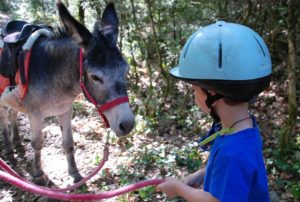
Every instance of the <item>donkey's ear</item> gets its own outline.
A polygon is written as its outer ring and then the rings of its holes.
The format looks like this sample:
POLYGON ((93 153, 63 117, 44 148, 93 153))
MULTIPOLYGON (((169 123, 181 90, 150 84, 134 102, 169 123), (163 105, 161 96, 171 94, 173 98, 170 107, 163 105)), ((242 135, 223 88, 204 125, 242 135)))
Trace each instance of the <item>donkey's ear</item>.
POLYGON ((62 0, 58 0, 57 3, 57 7, 59 14, 61 20, 68 33, 72 38, 80 47, 87 48, 92 37, 92 35, 89 31, 88 29, 87 29, 81 24, 71 16, 71 15, 65 6, 61 1, 62 0))
POLYGON ((109 3, 106 7, 103 13, 101 23, 101 30, 105 37, 109 42, 111 44, 116 44, 118 35, 118 28, 119 22, 117 14, 113 3, 109 3))

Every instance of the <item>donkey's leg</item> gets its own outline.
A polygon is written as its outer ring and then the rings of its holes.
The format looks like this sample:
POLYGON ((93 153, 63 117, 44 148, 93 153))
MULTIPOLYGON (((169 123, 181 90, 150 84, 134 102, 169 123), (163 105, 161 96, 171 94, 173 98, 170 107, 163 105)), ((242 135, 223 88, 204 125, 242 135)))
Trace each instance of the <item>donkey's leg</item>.
POLYGON ((48 180, 44 173, 42 169, 41 158, 41 151, 44 145, 44 137, 42 134, 43 119, 39 116, 30 114, 29 116, 31 133, 31 144, 34 150, 33 172, 34 181, 36 184, 43 185, 47 184, 48 180))
POLYGON ((79 173, 76 164, 74 154, 74 142, 72 134, 71 123, 72 112, 72 108, 71 107, 68 111, 63 114, 58 116, 60 125, 62 132, 62 144, 64 149, 68 164, 68 170, 69 174, 73 177, 75 182, 81 181, 82 177, 79 173))
POLYGON ((15 110, 11 108, 8 111, 8 116, 10 121, 11 127, 12 141, 13 145, 17 151, 24 153, 25 153, 25 150, 23 146, 22 145, 21 140, 19 134, 18 126, 17 121, 17 116, 18 112, 15 110))
POLYGON ((4 107, 0 105, 0 122, 2 129, 3 136, 4 152, 5 155, 13 154, 12 144, 9 135, 8 125, 9 123, 7 113, 4 107))

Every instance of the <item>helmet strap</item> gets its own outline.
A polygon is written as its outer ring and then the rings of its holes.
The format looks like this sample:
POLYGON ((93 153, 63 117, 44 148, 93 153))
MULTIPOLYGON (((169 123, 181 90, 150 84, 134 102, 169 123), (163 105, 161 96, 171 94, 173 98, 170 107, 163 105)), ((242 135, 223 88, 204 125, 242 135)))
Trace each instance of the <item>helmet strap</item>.
POLYGON ((220 122, 220 118, 214 109, 212 105, 213 105, 214 102, 224 97, 223 95, 219 94, 217 94, 213 95, 206 90, 204 88, 205 93, 207 94, 207 98, 205 102, 207 106, 210 110, 210 114, 214 121, 216 123, 220 122))

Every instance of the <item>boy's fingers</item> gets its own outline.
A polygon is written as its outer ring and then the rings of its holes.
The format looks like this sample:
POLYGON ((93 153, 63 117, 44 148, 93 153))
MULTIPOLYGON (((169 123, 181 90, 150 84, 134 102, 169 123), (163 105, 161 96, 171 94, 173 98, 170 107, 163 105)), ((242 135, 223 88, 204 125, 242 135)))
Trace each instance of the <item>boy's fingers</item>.
POLYGON ((162 186, 161 188, 161 186, 163 183, 160 184, 156 186, 156 191, 161 191, 162 186))

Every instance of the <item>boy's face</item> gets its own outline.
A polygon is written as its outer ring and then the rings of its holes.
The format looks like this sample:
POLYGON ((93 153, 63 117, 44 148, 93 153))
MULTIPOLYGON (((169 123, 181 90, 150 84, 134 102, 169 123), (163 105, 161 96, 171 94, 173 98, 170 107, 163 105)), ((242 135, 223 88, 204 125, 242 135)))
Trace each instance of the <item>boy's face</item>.
POLYGON ((205 102, 205 101, 207 97, 206 93, 201 89, 203 88, 193 85, 192 86, 192 87, 194 91, 195 98, 195 102, 202 111, 206 113, 209 113, 210 111, 205 102))

